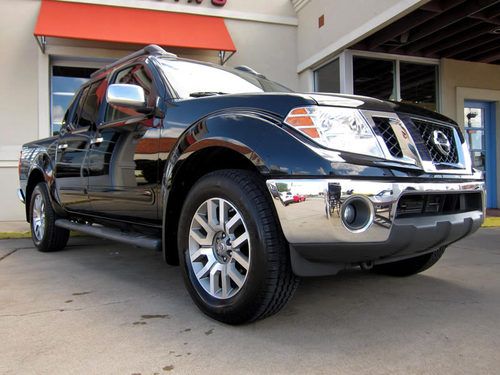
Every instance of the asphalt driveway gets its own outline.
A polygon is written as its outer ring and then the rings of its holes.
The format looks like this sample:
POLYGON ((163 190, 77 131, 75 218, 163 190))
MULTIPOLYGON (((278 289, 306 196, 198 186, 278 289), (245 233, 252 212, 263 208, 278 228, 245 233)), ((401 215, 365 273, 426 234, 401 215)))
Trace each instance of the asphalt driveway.
POLYGON ((500 229, 483 229, 475 235, 451 247, 435 267, 418 276, 402 279, 374 275, 360 271, 349 271, 334 277, 303 280, 295 297, 280 314, 257 323, 239 327, 226 326, 208 318, 198 311, 184 289, 179 269, 164 264, 159 254, 106 241, 82 237, 72 238, 66 251, 46 254, 36 252, 29 240, 0 240, 0 374, 209 374, 213 373, 298 374, 359 374, 418 373, 489 374, 498 373, 500 366, 500 229))

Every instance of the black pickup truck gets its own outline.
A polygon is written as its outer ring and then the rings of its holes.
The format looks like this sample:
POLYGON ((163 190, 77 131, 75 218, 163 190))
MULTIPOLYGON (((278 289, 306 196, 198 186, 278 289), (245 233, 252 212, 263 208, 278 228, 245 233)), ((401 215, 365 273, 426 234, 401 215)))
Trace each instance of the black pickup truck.
POLYGON ((19 163, 20 183, 19 196, 26 206, 26 218, 31 224, 33 242, 40 251, 55 251, 64 248, 72 230, 161 251, 167 264, 180 264, 189 293, 202 311, 216 319, 234 325, 273 315, 291 298, 301 276, 331 275, 351 266, 395 276, 409 276, 429 268, 439 259, 448 245, 477 230, 483 221, 485 192, 482 175, 472 169, 468 148, 458 125, 446 117, 413 106, 363 97, 321 93, 295 93, 247 67, 230 68, 178 58, 156 46, 149 46, 94 73, 90 80, 79 89, 67 111, 60 135, 24 144, 19 163))

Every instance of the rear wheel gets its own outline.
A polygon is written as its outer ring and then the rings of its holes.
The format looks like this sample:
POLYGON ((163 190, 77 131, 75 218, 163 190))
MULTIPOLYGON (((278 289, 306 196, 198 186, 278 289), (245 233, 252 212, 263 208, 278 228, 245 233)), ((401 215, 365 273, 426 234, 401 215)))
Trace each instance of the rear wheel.
POLYGON ((214 319, 231 324, 239 324, 249 322, 269 316, 279 311, 291 297, 299 281, 292 272, 289 257, 288 247, 278 226, 265 188, 257 182, 258 176, 246 171, 238 170, 225 170, 211 173, 200 179, 190 191, 183 207, 179 225, 178 240, 179 257, 186 285, 194 301, 201 310, 214 319))
POLYGON ((44 252, 48 252, 61 250, 66 246, 69 236, 69 231, 55 226, 56 214, 52 208, 46 184, 44 183, 38 183, 35 187, 32 194, 30 202, 30 213, 31 235, 34 243, 38 250, 44 252))
POLYGON ((408 259, 374 266, 371 272, 393 276, 402 277, 410 276, 425 271, 434 265, 443 255, 446 247, 442 247, 433 252, 408 259))

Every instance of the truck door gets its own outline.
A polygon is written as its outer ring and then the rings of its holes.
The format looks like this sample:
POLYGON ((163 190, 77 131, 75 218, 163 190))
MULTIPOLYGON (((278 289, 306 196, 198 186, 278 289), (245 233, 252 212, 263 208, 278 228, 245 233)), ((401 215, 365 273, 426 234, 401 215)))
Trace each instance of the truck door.
MULTIPOLYGON (((149 118, 131 108, 122 107, 109 105, 105 110, 103 123, 98 126, 94 137, 95 141, 90 147, 89 160, 89 194, 93 212, 100 216, 135 222, 146 222, 155 223, 158 219, 159 173, 158 163, 160 130, 153 118, 149 118)), ((133 84, 141 86, 145 92, 148 106, 154 106, 157 97, 151 73, 144 64, 136 64, 125 68, 115 73, 111 83, 133 84)))
POLYGON ((87 156, 93 132, 91 127, 96 123, 98 104, 96 94, 96 83, 83 88, 75 101, 70 107, 66 114, 64 123, 57 143, 56 158, 56 164, 54 173, 56 189, 61 203, 65 209, 72 211, 88 211, 90 208, 87 191, 88 184, 87 161, 87 156))

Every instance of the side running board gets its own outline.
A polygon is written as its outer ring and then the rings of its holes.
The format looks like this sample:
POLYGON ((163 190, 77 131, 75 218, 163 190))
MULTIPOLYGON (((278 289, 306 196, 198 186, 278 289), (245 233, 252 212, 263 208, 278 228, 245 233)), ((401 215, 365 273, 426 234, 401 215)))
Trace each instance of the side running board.
POLYGON ((161 251, 161 239, 147 236, 139 234, 123 232, 117 229, 113 229, 99 226, 94 226, 87 224, 80 224, 64 219, 59 219, 55 221, 55 226, 71 230, 81 232, 90 235, 115 241, 120 242, 139 247, 151 249, 158 251, 161 251))

